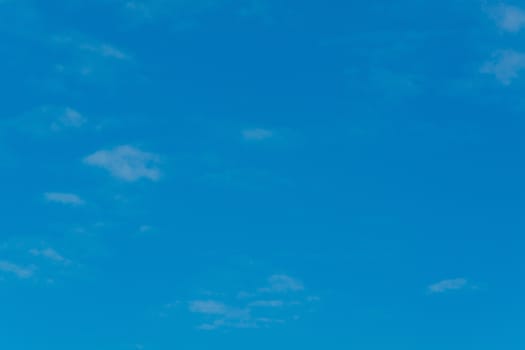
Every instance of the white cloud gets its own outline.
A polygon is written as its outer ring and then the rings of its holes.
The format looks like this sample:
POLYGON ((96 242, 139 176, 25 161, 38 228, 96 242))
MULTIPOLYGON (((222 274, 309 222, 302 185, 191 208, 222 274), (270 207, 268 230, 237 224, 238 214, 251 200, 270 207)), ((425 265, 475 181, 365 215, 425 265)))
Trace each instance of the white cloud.
POLYGON ((47 105, 48 106, 41 106, 25 113, 13 119, 10 124, 17 129, 24 132, 28 132, 38 136, 49 136, 51 132, 55 133, 62 132, 74 129, 79 129, 87 123, 87 119, 79 112, 71 107, 47 105))
POLYGON ((193 301, 189 303, 189 310, 192 312, 214 317, 216 319, 211 323, 206 323, 199 326, 198 329, 205 330, 214 330, 221 327, 240 328, 255 328, 256 326, 252 319, 250 309, 246 308, 240 308, 224 304, 223 302, 209 300, 204 301, 193 301))
POLYGON ((525 69, 525 54, 523 53, 512 50, 504 50, 495 54, 493 60, 484 64, 481 70, 482 73, 494 75, 502 84, 509 85, 514 79, 518 78, 520 72, 525 69))
POLYGON ((217 315, 221 315, 226 314, 228 309, 224 303, 215 301, 207 300, 209 301, 194 301, 190 302, 189 307, 190 311, 196 313, 208 314, 217 315))
POLYGON ((56 251, 55 250, 50 248, 40 250, 38 249, 32 249, 28 252, 32 255, 38 257, 43 257, 55 262, 66 264, 69 264, 69 260, 65 258, 56 251))
POLYGON ((242 131, 242 135, 245 140, 250 141, 262 141, 270 138, 273 137, 273 133, 271 130, 259 128, 254 128, 256 129, 246 129, 242 131))
POLYGON ((158 165, 160 162, 160 157, 154 154, 145 152, 128 145, 122 145, 110 150, 101 150, 85 158, 84 162, 89 165, 105 169, 113 176, 125 181, 132 182, 139 180, 143 178, 153 181, 159 181, 161 174, 158 165))
POLYGON ((86 204, 85 203, 85 201, 78 196, 78 195, 70 193, 48 192, 44 194, 44 195, 47 201, 57 203, 77 206, 86 204))
POLYGON ((7 273, 15 274, 18 278, 23 279, 27 279, 33 276, 34 273, 36 268, 33 266, 27 267, 23 267, 12 263, 7 261, 0 261, 0 271, 7 273))
POLYGON ((266 307, 275 308, 284 306, 284 302, 281 300, 256 300, 258 301, 254 301, 249 304, 250 307, 266 307))
POLYGON ((119 60, 129 60, 132 58, 130 56, 121 50, 111 45, 93 40, 76 36, 66 35, 58 36, 54 36, 52 40, 55 44, 75 49, 87 53, 104 58, 107 58, 119 60))
POLYGON ((86 118, 85 118, 78 112, 72 108, 66 107, 61 111, 57 117, 56 121, 53 122, 51 126, 52 130, 59 131, 65 128, 79 128, 83 126, 86 122, 86 118))
POLYGON ((455 290, 459 290, 464 288, 468 285, 468 281, 466 279, 462 278, 458 278, 456 279, 444 280, 437 283, 433 284, 428 287, 429 292, 434 294, 439 293, 443 293, 449 291, 455 290))
POLYGON ((130 56, 113 46, 107 44, 99 43, 85 43, 79 45, 79 49, 99 55, 103 57, 115 59, 120 60, 131 60, 130 56))
POLYGON ((525 11, 517 7, 509 5, 500 5, 493 10, 492 14, 494 18, 498 24, 500 28, 508 32, 512 32, 514 33, 518 32, 523 28, 525 28, 525 11))
POLYGON ((298 280, 287 275, 281 275, 272 275, 268 280, 270 286, 260 289, 261 292, 273 293, 277 293, 296 292, 304 290, 304 286, 301 281, 298 280))
MULTIPOLYGON (((251 292, 241 292, 233 293, 229 299, 228 294, 207 292, 204 295, 214 295, 213 299, 201 299, 190 301, 186 303, 189 312, 200 315, 202 323, 196 328, 209 331, 228 328, 263 328, 278 324, 282 324, 288 321, 296 320, 295 316, 306 304, 311 308, 314 301, 319 301, 319 297, 306 296, 301 293, 304 289, 302 282, 287 275, 281 274, 269 276, 267 287, 255 289, 251 292), (269 298, 270 293, 279 294, 279 298, 269 298)), ((165 310, 177 307, 180 303, 164 305, 165 310)))

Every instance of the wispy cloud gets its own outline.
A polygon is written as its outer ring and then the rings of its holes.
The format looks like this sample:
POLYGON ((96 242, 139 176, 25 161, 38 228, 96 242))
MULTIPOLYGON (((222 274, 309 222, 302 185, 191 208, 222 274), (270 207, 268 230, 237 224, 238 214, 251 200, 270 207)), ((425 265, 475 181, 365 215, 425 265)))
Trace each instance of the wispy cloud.
POLYGON ((258 128, 254 128, 256 129, 246 129, 242 131, 242 135, 245 141, 262 141, 273 137, 274 134, 273 131, 266 129, 258 128))
POLYGON ((210 300, 205 301, 194 301, 190 302, 189 307, 190 311, 192 312, 205 314, 220 315, 228 313, 228 307, 224 303, 210 300))
POLYGON ((115 47, 108 44, 100 43, 85 43, 78 45, 79 49, 99 55, 105 57, 120 60, 130 60, 131 58, 130 56, 119 49, 115 47))
POLYGON ((52 40, 55 44, 69 47, 77 50, 81 52, 87 53, 104 58, 107 58, 119 60, 129 60, 131 59, 130 55, 129 55, 120 49, 112 45, 94 40, 90 39, 90 40, 76 36, 70 35, 64 36, 54 36, 52 40))
POLYGON ((51 125, 52 130, 59 131, 65 128, 79 128, 83 126, 86 122, 86 118, 77 111, 71 108, 66 107, 58 114, 55 121, 51 125))
POLYGON ((249 304, 250 307, 268 307, 273 308, 280 307, 284 306, 284 301, 280 300, 258 300, 250 303, 249 304))
POLYGON ((77 206, 84 205, 85 201, 78 196, 78 195, 70 193, 51 192, 47 192, 43 195, 48 202, 52 202, 62 204, 77 206))
POLYGON ((83 116, 79 111, 67 106, 51 106, 40 106, 12 119, 9 123, 9 125, 21 131, 31 133, 35 135, 48 136, 55 133, 78 129, 82 128, 87 122, 87 118, 83 116))
MULTIPOLYGON (((187 305, 189 312, 201 315, 204 321, 197 328, 203 330, 214 330, 222 328, 257 328, 268 327, 274 324, 281 324, 291 320, 295 320, 297 313, 301 312, 300 308, 307 304, 311 306, 314 301, 318 301, 318 298, 307 297, 303 295, 304 287, 300 281, 287 275, 280 274, 269 277, 267 287, 255 289, 251 292, 238 292, 233 294, 234 298, 228 298, 228 295, 211 293, 216 296, 212 299, 200 299, 189 301, 187 305)), ((171 309, 178 306, 180 302, 167 304, 164 309, 171 309)))
POLYGON ((32 249, 28 252, 32 255, 38 257, 43 257, 50 260, 54 262, 61 263, 66 265, 70 263, 70 261, 62 256, 58 252, 51 248, 47 248, 45 249, 32 249))
POLYGON ((481 72, 495 76, 502 84, 507 85, 511 84, 512 81, 519 77, 520 72, 525 69, 525 54, 523 53, 512 50, 506 50, 495 53, 491 61, 485 63, 482 67, 481 72))
POLYGON ((444 280, 439 282, 431 285, 427 288, 430 293, 436 294, 443 293, 450 291, 463 289, 463 288, 467 287, 468 283, 467 279, 461 278, 456 278, 458 279, 454 279, 444 280))
POLYGON ((525 27, 525 11, 519 7, 508 5, 503 4, 503 5, 498 6, 491 11, 493 17, 496 21, 498 25, 501 29, 505 31, 514 33, 518 32, 525 27))
POLYGON ((294 278, 287 275, 280 274, 271 276, 268 280, 269 285, 266 287, 260 289, 261 292, 272 293, 277 293, 296 292, 304 290, 304 286, 302 282, 294 278))
POLYGON ((45 85, 49 88, 57 89, 65 93, 70 85, 75 86, 79 81, 85 83, 96 84, 105 87, 125 81, 126 83, 137 82, 141 79, 135 69, 135 62, 132 55, 114 45, 78 34, 68 34, 64 35, 55 35, 44 44, 51 50, 63 53, 58 60, 54 62, 54 69, 45 85))
POLYGON ((198 328, 204 330, 212 330, 226 326, 233 328, 253 328, 257 325, 252 320, 250 308, 240 308, 224 304, 223 302, 211 300, 197 300, 189 303, 189 310, 194 313, 204 314, 210 316, 219 317, 210 323, 206 323, 199 326, 198 328))
POLYGON ((21 279, 27 279, 32 277, 36 269, 34 266, 25 267, 6 261, 0 261, 0 271, 5 273, 9 273, 12 274, 21 279))
POLYGON ((160 157, 156 154, 145 152, 129 145, 122 145, 110 150, 100 150, 89 156, 84 158, 84 162, 88 165, 105 169, 113 176, 119 179, 129 182, 134 182, 144 178, 152 181, 158 181, 161 176, 161 172, 158 166, 160 162, 160 157))

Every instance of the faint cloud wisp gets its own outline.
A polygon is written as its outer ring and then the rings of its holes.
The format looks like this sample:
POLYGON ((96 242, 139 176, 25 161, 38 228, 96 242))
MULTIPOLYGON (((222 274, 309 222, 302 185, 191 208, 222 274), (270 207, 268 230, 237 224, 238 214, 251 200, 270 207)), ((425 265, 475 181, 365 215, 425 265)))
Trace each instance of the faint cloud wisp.
POLYGON ((428 287, 428 291, 432 294, 437 294, 444 293, 449 291, 460 290, 466 288, 468 284, 467 280, 463 278, 456 278, 458 279, 454 279, 444 280, 439 282, 431 285, 428 287))
POLYGON ((482 66, 481 71, 483 73, 493 75, 504 85, 510 85, 519 75, 525 68, 525 54, 523 53, 512 50, 504 50, 496 53, 491 61, 487 62, 482 66))
POLYGON ((515 6, 507 5, 501 5, 492 10, 492 15, 495 20, 500 28, 505 31, 514 33, 518 32, 525 27, 525 11, 515 6))
POLYGON ((6 261, 0 261, 0 271, 6 273, 14 274, 17 277, 21 279, 27 279, 32 277, 34 273, 36 268, 33 266, 25 267, 6 261))
POLYGON ((36 257, 43 257, 54 262, 61 263, 66 265, 70 263, 70 261, 61 255, 55 250, 51 248, 47 248, 42 250, 36 249, 32 249, 28 252, 32 255, 36 257))
POLYGON ((83 159, 85 164, 107 170, 113 177, 129 182, 134 182, 144 178, 152 181, 157 181, 161 178, 161 173, 158 167, 161 158, 156 154, 145 152, 129 145, 122 145, 110 150, 101 150, 83 159))
POLYGON ((80 206, 85 204, 85 201, 78 196, 78 195, 70 193, 50 192, 46 192, 44 195, 45 199, 49 202, 75 206, 80 206))
POLYGON ((262 141, 273 137, 274 134, 273 131, 266 129, 258 128, 254 128, 256 129, 246 129, 242 131, 242 135, 245 141, 262 141))
MULTIPOLYGON (((192 300, 187 303, 188 311, 202 316, 205 321, 196 328, 208 331, 227 328, 257 328, 268 327, 274 324, 281 324, 291 320, 297 320, 297 314, 303 306, 319 301, 318 297, 305 296, 303 293, 305 288, 301 281, 287 275, 280 274, 270 276, 266 287, 257 289, 252 292, 237 292, 235 298, 231 299, 224 295, 217 299, 202 299, 192 300)), ((165 305, 165 309, 170 309, 180 303, 165 305)))

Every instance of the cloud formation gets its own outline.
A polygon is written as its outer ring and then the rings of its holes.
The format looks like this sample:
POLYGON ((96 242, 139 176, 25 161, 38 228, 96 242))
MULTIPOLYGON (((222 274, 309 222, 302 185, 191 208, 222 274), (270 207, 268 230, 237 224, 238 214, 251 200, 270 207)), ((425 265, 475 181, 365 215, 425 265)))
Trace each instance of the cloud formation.
POLYGON ((33 266, 25 267, 6 261, 0 261, 0 271, 6 273, 8 273, 12 274, 21 279, 27 279, 32 277, 34 273, 36 268, 33 266))
POLYGON ((505 31, 514 33, 518 32, 525 27, 525 11, 515 6, 507 5, 500 5, 493 10, 493 16, 497 23, 500 28, 505 31))
POLYGON ((124 145, 108 150, 100 150, 84 158, 84 163, 88 165, 104 169, 108 171, 113 177, 129 182, 134 182, 144 178, 152 181, 158 181, 161 176, 161 172, 158 166, 160 162, 160 157, 156 154, 145 152, 129 145, 124 145))
POLYGON ((72 108, 66 107, 57 116, 56 120, 52 123, 51 128, 55 131, 59 131, 65 128, 79 128, 83 126, 86 122, 86 118, 85 118, 78 112, 72 108))
POLYGON ((269 307, 273 308, 280 307, 284 306, 284 302, 281 300, 258 300, 250 303, 249 306, 254 307, 269 307))
POLYGON ((480 71, 483 73, 493 75, 504 85, 510 85, 512 81, 519 77, 520 72, 525 69, 525 54, 523 53, 512 50, 504 50, 496 53, 491 61, 485 63, 480 71))
POLYGON ((273 133, 271 130, 259 128, 254 128, 256 129, 246 129, 242 131, 242 135, 245 141, 262 141, 270 138, 273 137, 273 133))
POLYGON ((304 286, 302 282, 287 275, 278 274, 280 275, 272 275, 268 280, 269 286, 260 289, 261 292, 272 293, 277 293, 296 292, 304 290, 304 286))
POLYGON ((28 252, 32 255, 36 257, 43 257, 54 262, 65 264, 69 264, 70 261, 62 256, 58 252, 51 248, 41 249, 43 250, 36 249, 32 249, 28 252))
POLYGON ((78 195, 70 193, 50 192, 45 192, 44 196, 48 202, 52 202, 61 204, 77 206, 84 205, 85 201, 78 196, 78 195))
MULTIPOLYGON (((297 313, 301 312, 301 306, 317 302, 320 298, 303 295, 304 287, 300 281, 287 275, 280 274, 268 277, 268 286, 264 288, 259 288, 251 292, 238 292, 232 300, 221 294, 221 298, 213 300, 207 299, 197 299, 187 303, 189 312, 201 315, 205 321, 196 328, 202 330, 215 330, 221 328, 256 328, 267 327, 273 324, 279 324, 296 319, 297 313)), ((172 308, 176 304, 165 305, 167 309, 172 308)))
POLYGON ((21 131, 30 133, 38 136, 49 136, 53 134, 82 128, 87 122, 87 118, 83 116, 79 111, 67 106, 59 106, 48 105, 35 108, 13 119, 9 123, 9 125, 21 131))
POLYGON ((109 44, 75 36, 67 36, 54 36, 52 40, 55 44, 72 48, 82 52, 90 54, 104 58, 108 58, 118 60, 130 60, 131 58, 128 54, 112 45, 109 44))
POLYGON ((99 43, 95 44, 91 43, 79 44, 79 49, 99 55, 103 57, 115 59, 120 60, 130 60, 131 58, 130 56, 119 49, 115 47, 108 44, 99 43))
POLYGON ((463 289, 463 288, 467 287, 468 283, 467 279, 462 278, 458 278, 456 279, 444 280, 437 283, 433 284, 428 287, 429 292, 435 294, 444 293, 450 291, 463 289))

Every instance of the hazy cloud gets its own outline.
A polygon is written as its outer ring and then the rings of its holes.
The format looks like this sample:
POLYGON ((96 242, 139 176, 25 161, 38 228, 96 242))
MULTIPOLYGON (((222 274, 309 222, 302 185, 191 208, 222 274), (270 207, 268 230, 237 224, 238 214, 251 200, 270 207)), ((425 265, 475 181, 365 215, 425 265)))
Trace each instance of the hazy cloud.
POLYGON ((106 44, 100 43, 94 44, 85 43, 79 45, 79 49, 99 55, 103 57, 111 58, 119 60, 127 60, 131 59, 129 55, 120 50, 113 46, 106 44))
POLYGON ((514 79, 518 78, 520 72, 525 69, 525 54, 523 53, 512 50, 504 50, 495 54, 492 60, 484 64, 481 70, 482 73, 494 75, 502 84, 509 85, 514 79))
POLYGON ((33 276, 34 273, 36 268, 33 266, 27 267, 23 267, 7 261, 0 261, 0 271, 3 272, 13 274, 17 276, 18 278, 23 279, 27 279, 33 276))
POLYGON ((75 194, 70 193, 48 192, 44 194, 44 195, 47 201, 57 203, 77 206, 86 204, 85 203, 85 201, 75 194))
POLYGON ((282 300, 256 300, 258 301, 254 301, 249 304, 250 307, 271 307, 269 308, 281 307, 285 304, 284 303, 282 300))
MULTIPOLYGON (((221 328, 257 328, 268 327, 274 324, 281 324, 288 320, 296 320, 295 316, 305 304, 305 300, 310 306, 313 301, 318 301, 318 298, 306 297, 301 293, 304 289, 302 282, 287 275, 280 274, 269 277, 267 287, 256 289, 252 292, 241 292, 233 293, 234 297, 230 299, 227 295, 212 293, 210 295, 215 295, 214 299, 200 300, 193 300, 188 303, 188 311, 201 315, 205 322, 199 325, 197 329, 206 330, 215 330, 221 328), (271 293, 279 293, 280 297, 275 299, 265 299, 271 293)), ((170 309, 179 304, 171 304, 165 305, 165 309, 170 309)))
POLYGON ((128 145, 122 145, 110 150, 101 150, 85 158, 84 162, 91 166, 102 168, 108 171, 111 175, 124 181, 133 182, 144 178, 153 181, 159 181, 161 174, 158 165, 160 162, 160 157, 152 153, 145 152, 141 150, 128 145))
POLYGON ((268 279, 269 285, 268 287, 261 288, 260 291, 263 292, 276 293, 295 292, 304 290, 304 286, 301 281, 298 280, 287 275, 273 275, 268 279))
POLYGON ((86 119, 78 112, 72 108, 66 107, 58 114, 56 119, 51 125, 52 130, 57 131, 61 130, 65 128, 79 128, 86 123, 86 119))
POLYGON ((518 32, 523 28, 525 28, 525 11, 515 6, 507 5, 501 5, 493 9, 492 15, 498 24, 500 28, 508 32, 512 32, 514 33, 518 32))
POLYGON ((69 260, 65 258, 56 251, 55 250, 50 248, 40 250, 38 249, 32 249, 28 252, 32 255, 38 257, 43 257, 52 261, 65 264, 69 264, 69 260))
POLYGON ((53 43, 75 49, 81 52, 87 53, 104 58, 107 58, 119 60, 129 60, 132 58, 130 56, 121 50, 109 44, 100 42, 93 40, 76 36, 70 35, 66 35, 64 36, 54 36, 52 40, 53 43))
POLYGON ((29 111, 9 121, 9 125, 21 131, 28 132, 35 135, 48 136, 52 133, 62 132, 68 130, 79 129, 87 123, 87 119, 79 112, 71 107, 63 106, 40 106, 29 111))
POLYGON ((215 301, 207 300, 209 301, 193 301, 189 303, 189 308, 191 312, 207 314, 217 314, 219 315, 226 314, 228 309, 224 303, 215 301))
POLYGON ((456 279, 444 280, 429 286, 428 289, 430 293, 443 293, 449 291, 455 290, 459 290, 464 288, 468 285, 468 281, 466 279, 462 278, 458 278, 456 279))
POLYGON ((273 133, 271 130, 259 128, 254 128, 256 129, 246 129, 242 131, 242 135, 245 140, 250 141, 262 141, 270 138, 273 137, 273 133))

